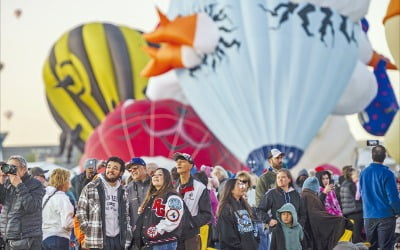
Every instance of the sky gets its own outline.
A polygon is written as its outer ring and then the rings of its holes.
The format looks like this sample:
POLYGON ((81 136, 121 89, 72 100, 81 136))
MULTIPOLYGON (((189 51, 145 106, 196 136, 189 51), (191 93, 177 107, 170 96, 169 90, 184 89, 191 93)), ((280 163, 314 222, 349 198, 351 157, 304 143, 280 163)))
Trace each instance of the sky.
MULTIPOLYGON (((0 59, 4 66, 0 74, 0 132, 8 132, 8 135, 2 146, 58 145, 61 131, 50 113, 45 97, 44 85, 42 75, 42 68, 52 46, 60 37, 64 33, 81 24, 91 22, 110 22, 118 25, 124 25, 147 32, 152 30, 158 22, 155 6, 159 6, 163 10, 167 10, 169 0, 39 0, 1 0, 0 5, 0 29, 1 33, 0 48, 0 59), (15 12, 19 8, 22 12, 19 18, 15 17, 15 12), (8 119, 4 114, 11 110, 12 116, 8 119)), ((389 0, 372 0, 367 17, 370 23, 369 38, 374 49, 380 53, 392 58, 386 44, 382 22, 389 0)), ((354 115, 347 118, 352 132, 356 139, 374 138, 366 133, 359 124, 357 117, 354 115)), ((399 79, 398 72, 392 72, 390 76, 394 88, 399 90, 399 79)))

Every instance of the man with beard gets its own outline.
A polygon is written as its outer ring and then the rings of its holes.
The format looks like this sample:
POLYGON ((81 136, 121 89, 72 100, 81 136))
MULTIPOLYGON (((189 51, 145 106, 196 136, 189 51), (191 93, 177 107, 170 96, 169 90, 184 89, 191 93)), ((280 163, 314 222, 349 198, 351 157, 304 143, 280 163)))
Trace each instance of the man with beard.
MULTIPOLYGON (((256 206, 258 207, 262 199, 267 191, 271 189, 275 188, 276 179, 277 171, 283 167, 283 157, 286 155, 279 150, 274 148, 268 152, 268 162, 270 166, 267 172, 260 176, 257 182, 256 187, 256 206)), ((258 221, 257 226, 260 233, 260 241, 259 250, 269 249, 269 232, 268 225, 263 225, 262 221, 258 221)))
POLYGON ((80 224, 80 228, 85 235, 83 247, 90 249, 124 249, 129 246, 132 238, 131 228, 129 222, 128 203, 125 191, 121 184, 121 177, 125 170, 125 165, 123 160, 117 157, 110 157, 107 161, 106 171, 102 174, 99 174, 97 178, 86 185, 83 189, 77 207, 77 216, 80 224))
POLYGON ((271 149, 271 150, 268 154, 268 162, 270 165, 270 167, 267 172, 260 176, 256 186, 256 205, 258 206, 265 193, 270 189, 275 188, 276 176, 276 172, 282 168, 283 166, 283 157, 286 155, 277 149, 271 149))

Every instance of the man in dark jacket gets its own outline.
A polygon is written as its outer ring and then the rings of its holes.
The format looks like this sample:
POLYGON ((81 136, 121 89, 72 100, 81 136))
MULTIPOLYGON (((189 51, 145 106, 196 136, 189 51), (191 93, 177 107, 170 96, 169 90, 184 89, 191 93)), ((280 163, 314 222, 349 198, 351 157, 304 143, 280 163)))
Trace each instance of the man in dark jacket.
POLYGON ((138 218, 138 209, 140 205, 142 205, 148 189, 150 185, 151 178, 147 173, 146 164, 143 159, 138 157, 134 157, 125 165, 127 170, 129 171, 132 178, 132 180, 126 187, 129 204, 129 208, 130 222, 132 229, 134 227, 138 218))
POLYGON ((78 175, 74 177, 71 181, 71 190, 74 194, 77 201, 79 198, 83 188, 90 182, 92 181, 97 172, 97 168, 98 160, 94 158, 90 158, 85 161, 84 166, 85 171, 78 175))
POLYGON ((7 244, 6 249, 29 249, 34 250, 41 249, 42 233, 42 201, 45 191, 41 182, 29 175, 26 160, 18 155, 9 157, 7 164, 1 168, 6 172, 0 171, 0 202, 3 206, 0 216, 0 227, 1 233, 7 244))

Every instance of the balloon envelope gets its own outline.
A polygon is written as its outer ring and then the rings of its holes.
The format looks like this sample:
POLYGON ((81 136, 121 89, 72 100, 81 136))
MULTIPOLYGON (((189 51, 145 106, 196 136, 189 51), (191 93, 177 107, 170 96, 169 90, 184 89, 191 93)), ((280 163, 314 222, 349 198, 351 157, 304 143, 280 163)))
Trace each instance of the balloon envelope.
POLYGON ((351 165, 355 162, 356 156, 357 142, 351 132, 345 116, 339 116, 331 115, 326 120, 323 125, 306 150, 300 161, 291 171, 294 175, 303 168, 310 170, 315 168, 316 166, 323 165, 328 163, 341 168, 346 165, 351 165))
POLYGON ((119 26, 107 23, 88 23, 79 26, 65 33, 56 42, 52 48, 43 68, 43 74, 47 98, 50 109, 55 119, 65 133, 75 133, 76 143, 82 146, 93 130, 116 105, 122 100, 144 98, 144 90, 147 84, 147 79, 141 77, 140 72, 149 59, 141 47, 148 44, 143 38, 141 32, 124 26, 119 26))
POLYGON ((376 96, 378 92, 378 84, 374 74, 368 70, 368 66, 361 62, 359 60, 354 70, 350 81, 348 85, 337 103, 335 108, 332 114, 337 115, 345 115, 352 114, 360 112, 366 108, 376 96))
POLYGON ((197 12, 206 12, 216 21, 220 31, 220 41, 215 52, 204 56, 202 64, 195 68, 178 71, 179 82, 187 99, 208 127, 233 154, 252 168, 254 172, 260 173, 264 169, 268 151, 272 148, 277 148, 286 153, 286 163, 290 168, 299 161, 305 149, 337 102, 348 83, 356 63, 358 50, 357 41, 361 29, 358 23, 353 23, 348 17, 341 15, 334 10, 305 3, 298 4, 281 0, 230 1, 226 0, 215 1, 173 0, 170 5, 169 16, 171 20, 178 15, 187 15, 197 12))
POLYGON ((228 170, 235 172, 246 168, 229 152, 207 128, 190 106, 182 104, 173 100, 166 100, 156 101, 144 100, 138 101, 128 100, 107 115, 106 119, 97 127, 86 143, 85 152, 86 157, 106 158, 112 155, 117 155, 126 161, 133 157, 151 156, 163 156, 169 158, 176 152, 183 152, 191 154, 198 168, 203 164, 212 166, 217 165, 222 165, 228 170))

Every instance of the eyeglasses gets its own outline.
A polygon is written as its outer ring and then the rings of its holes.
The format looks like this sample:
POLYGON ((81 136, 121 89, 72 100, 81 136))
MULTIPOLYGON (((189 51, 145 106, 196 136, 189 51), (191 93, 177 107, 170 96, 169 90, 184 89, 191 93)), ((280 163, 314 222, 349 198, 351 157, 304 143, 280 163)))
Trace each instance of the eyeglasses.
POLYGON ((246 180, 241 180, 239 179, 240 182, 244 184, 246 184, 250 181, 246 180))
POLYGON ((139 166, 134 166, 130 167, 128 170, 127 168, 128 172, 130 172, 138 170, 139 166))

